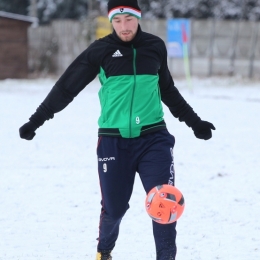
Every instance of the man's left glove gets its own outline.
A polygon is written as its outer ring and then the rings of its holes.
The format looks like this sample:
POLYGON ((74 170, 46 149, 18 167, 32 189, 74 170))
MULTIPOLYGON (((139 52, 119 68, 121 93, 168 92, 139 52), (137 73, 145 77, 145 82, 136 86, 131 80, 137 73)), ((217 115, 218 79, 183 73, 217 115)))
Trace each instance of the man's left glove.
POLYGON ((212 123, 206 121, 200 120, 193 125, 191 127, 194 132, 194 134, 197 138, 207 140, 211 138, 212 136, 212 131, 210 130, 214 130, 216 129, 212 123))

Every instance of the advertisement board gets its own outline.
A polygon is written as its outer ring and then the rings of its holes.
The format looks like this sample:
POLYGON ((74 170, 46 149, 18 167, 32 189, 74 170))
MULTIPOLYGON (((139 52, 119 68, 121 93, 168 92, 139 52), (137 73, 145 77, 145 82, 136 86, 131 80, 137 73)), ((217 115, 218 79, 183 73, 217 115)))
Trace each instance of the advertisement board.
POLYGON ((185 54, 184 51, 185 53, 184 47, 188 47, 186 48, 189 49, 190 29, 190 20, 188 19, 171 19, 167 21, 167 42, 168 56, 171 57, 183 58, 185 54))

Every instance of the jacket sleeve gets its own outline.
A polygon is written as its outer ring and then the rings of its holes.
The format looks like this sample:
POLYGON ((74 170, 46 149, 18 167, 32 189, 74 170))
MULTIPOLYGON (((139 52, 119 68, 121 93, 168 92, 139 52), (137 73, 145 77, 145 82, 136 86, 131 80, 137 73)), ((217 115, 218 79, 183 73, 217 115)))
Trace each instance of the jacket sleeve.
POLYGON ((179 119, 179 121, 184 122, 190 127, 200 120, 200 117, 194 112, 192 108, 185 100, 179 92, 177 88, 175 87, 174 82, 168 68, 167 61, 167 52, 166 47, 164 43, 161 44, 164 45, 160 48, 162 60, 160 69, 159 70, 159 84, 161 95, 162 102, 168 107, 173 116, 179 119))
POLYGON ((33 122, 38 127, 42 125, 44 121, 54 117, 54 114, 64 109, 85 87, 87 85, 96 77, 99 71, 102 54, 105 48, 99 41, 95 41, 73 61, 56 83, 47 96, 41 104, 37 109, 35 113, 31 116, 29 120, 33 122))

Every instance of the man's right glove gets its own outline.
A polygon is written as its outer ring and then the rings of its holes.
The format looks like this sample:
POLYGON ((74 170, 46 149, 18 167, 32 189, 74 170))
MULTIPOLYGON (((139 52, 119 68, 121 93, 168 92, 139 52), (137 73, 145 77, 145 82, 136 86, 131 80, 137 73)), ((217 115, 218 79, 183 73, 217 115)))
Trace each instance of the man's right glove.
POLYGON ((45 111, 46 111, 45 107, 44 105, 40 105, 39 108, 37 108, 36 112, 29 118, 29 122, 28 122, 21 127, 19 129, 20 136, 22 139, 31 140, 33 139, 36 134, 36 132, 35 134, 36 129, 43 125, 45 121, 51 119, 49 118, 53 118, 53 115, 48 117, 45 111))
POLYGON ((21 127, 19 129, 20 136, 22 139, 31 140, 33 139, 36 134, 35 132, 38 127, 32 122, 30 121, 28 122, 21 127))

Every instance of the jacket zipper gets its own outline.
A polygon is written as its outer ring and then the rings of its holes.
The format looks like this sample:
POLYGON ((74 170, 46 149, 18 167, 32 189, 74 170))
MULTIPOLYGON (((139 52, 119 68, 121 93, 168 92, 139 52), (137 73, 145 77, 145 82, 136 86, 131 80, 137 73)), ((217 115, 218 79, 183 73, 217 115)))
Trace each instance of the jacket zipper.
POLYGON ((132 96, 131 101, 130 110, 129 127, 129 132, 131 138, 132 136, 132 122, 131 124, 132 118, 132 111, 134 99, 134 94, 136 86, 136 50, 132 44, 133 54, 133 63, 134 79, 134 84, 132 92, 132 96))

